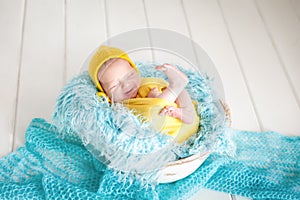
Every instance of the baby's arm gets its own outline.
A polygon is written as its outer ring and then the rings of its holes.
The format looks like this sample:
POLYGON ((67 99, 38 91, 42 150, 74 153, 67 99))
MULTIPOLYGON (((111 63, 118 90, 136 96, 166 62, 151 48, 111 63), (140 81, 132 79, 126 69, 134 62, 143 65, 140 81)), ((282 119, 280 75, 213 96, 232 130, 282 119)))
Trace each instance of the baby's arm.
POLYGON ((188 82, 188 79, 184 73, 183 73, 174 66, 169 64, 163 64, 165 65, 155 67, 157 70, 161 70, 165 73, 169 80, 169 85, 161 94, 156 87, 149 92, 148 97, 152 97, 161 98, 173 102, 177 102, 178 108, 171 106, 167 106, 161 110, 160 115, 166 115, 180 119, 183 122, 189 124, 194 122, 195 113, 193 105, 190 96, 185 89, 184 89, 188 82))
POLYGON ((156 69, 161 71, 165 73, 165 74, 168 78, 169 82, 169 86, 159 95, 159 98, 161 98, 171 102, 175 102, 175 101, 184 89, 188 82, 188 79, 186 75, 179 70, 174 66, 169 64, 164 64, 160 66, 156 66, 156 69))

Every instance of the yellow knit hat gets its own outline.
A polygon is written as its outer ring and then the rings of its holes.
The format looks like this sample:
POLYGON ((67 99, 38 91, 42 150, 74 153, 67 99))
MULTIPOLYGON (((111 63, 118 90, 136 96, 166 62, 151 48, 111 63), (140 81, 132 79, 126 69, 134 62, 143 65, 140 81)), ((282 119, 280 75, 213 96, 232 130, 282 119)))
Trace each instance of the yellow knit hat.
POLYGON ((100 46, 96 53, 93 56, 89 64, 89 74, 92 80, 97 87, 97 88, 99 91, 97 94, 100 96, 106 96, 106 95, 98 79, 98 72, 101 67, 104 63, 110 59, 115 58, 120 58, 125 60, 129 62, 130 64, 137 72, 139 75, 139 72, 136 66, 131 60, 126 53, 122 50, 114 47, 107 46, 101 45, 103 46, 100 46))

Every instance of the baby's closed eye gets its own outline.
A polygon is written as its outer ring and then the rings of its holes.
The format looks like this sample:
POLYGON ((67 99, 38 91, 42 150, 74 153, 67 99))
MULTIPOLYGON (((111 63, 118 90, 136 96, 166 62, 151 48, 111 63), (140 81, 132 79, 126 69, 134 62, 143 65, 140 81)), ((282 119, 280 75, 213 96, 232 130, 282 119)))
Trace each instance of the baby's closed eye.
POLYGON ((119 83, 116 83, 112 85, 112 86, 108 89, 112 91, 116 89, 119 85, 119 83))

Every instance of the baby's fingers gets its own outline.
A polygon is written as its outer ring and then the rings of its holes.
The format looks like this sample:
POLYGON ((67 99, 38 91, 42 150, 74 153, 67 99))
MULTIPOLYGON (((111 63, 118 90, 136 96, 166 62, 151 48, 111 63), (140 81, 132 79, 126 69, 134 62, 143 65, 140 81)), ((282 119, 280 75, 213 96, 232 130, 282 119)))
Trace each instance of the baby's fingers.
POLYGON ((156 66, 155 68, 156 70, 165 71, 167 70, 167 67, 163 65, 159 65, 161 66, 156 66))
POLYGON ((160 93, 157 87, 156 87, 152 89, 151 90, 148 94, 147 97, 151 98, 155 98, 159 96, 160 94, 160 93))
POLYGON ((167 111, 164 107, 159 113, 159 115, 164 116, 166 115, 167 111))

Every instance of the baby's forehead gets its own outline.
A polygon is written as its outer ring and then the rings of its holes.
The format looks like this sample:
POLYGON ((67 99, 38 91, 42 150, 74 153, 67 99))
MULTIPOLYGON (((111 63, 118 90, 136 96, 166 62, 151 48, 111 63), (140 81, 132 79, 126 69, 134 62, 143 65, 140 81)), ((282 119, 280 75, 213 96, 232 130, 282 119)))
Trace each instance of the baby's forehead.
POLYGON ((101 65, 103 66, 101 66, 99 71, 104 68, 110 65, 118 60, 118 58, 112 58, 108 60, 101 65))
POLYGON ((134 70, 129 63, 129 62, 123 59, 117 58, 113 58, 111 59, 110 59, 103 64, 98 71, 98 80, 104 83, 105 82, 109 82, 114 80, 115 79, 120 77, 133 70, 134 70))

